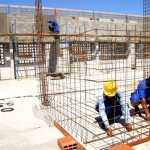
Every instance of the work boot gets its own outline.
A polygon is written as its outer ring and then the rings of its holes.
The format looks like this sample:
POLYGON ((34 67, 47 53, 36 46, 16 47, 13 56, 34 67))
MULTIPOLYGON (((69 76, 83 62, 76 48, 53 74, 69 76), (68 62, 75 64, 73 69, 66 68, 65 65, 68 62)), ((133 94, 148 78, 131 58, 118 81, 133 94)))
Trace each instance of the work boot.
POLYGON ((139 117, 141 115, 141 111, 140 111, 139 107, 136 107, 134 111, 134 115, 135 117, 139 117))

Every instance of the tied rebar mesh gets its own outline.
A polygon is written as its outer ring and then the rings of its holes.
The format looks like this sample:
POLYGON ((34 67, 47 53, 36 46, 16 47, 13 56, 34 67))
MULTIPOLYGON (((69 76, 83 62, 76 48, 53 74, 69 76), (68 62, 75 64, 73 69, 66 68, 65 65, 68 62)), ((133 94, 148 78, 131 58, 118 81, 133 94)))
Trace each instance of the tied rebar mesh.
POLYGON ((41 103, 43 106, 48 105, 48 88, 46 74, 46 60, 45 49, 45 45, 43 41, 43 35, 42 37, 43 31, 43 22, 42 5, 42 1, 40 0, 35 0, 35 13, 36 11, 35 18, 35 26, 37 34, 37 46, 38 54, 38 58, 37 62, 39 67, 39 85, 40 99, 41 103))
POLYGON ((149 46, 150 40, 149 38, 150 34, 150 1, 148 0, 143 0, 143 33, 145 36, 144 43, 145 41, 144 48, 144 57, 143 55, 145 67, 144 68, 144 75, 145 79, 147 77, 149 77, 150 71, 150 58, 149 60, 150 56, 150 49, 149 51, 150 45, 149 46))
MULTIPOLYGON (((100 127, 101 122, 96 122, 94 118, 100 116, 100 111, 98 114, 95 110, 95 103, 98 98, 98 92, 103 89, 103 85, 107 79, 113 78, 118 83, 119 87, 123 89, 125 97, 125 105, 129 104, 129 108, 131 111, 131 115, 133 115, 133 108, 130 102, 130 95, 137 87, 139 81, 146 77, 149 70, 149 61, 146 57, 148 53, 148 42, 148 36, 144 36, 147 32, 143 32, 140 25, 131 25, 126 17, 125 22, 121 23, 121 26, 115 23, 105 25, 98 29, 97 21, 94 17, 92 29, 87 22, 84 22, 76 24, 66 22, 60 26, 60 31, 65 32, 62 34, 50 34, 49 43, 44 42, 46 37, 43 32, 42 9, 42 5, 41 1, 36 1, 36 16, 37 42, 39 53, 39 79, 40 99, 41 105, 52 117, 58 123, 74 137, 79 141, 85 144, 85 145, 88 150, 95 149, 105 149, 113 145, 120 143, 129 143, 148 137, 150 132, 149 123, 144 119, 144 115, 136 118, 132 116, 131 121, 133 129, 131 132, 127 132, 124 126, 124 119, 127 114, 121 118, 120 124, 116 122, 111 125, 113 132, 113 137, 108 137, 105 131, 100 127)), ((146 23, 142 25, 144 30, 148 26, 146 23)), ((115 109, 118 105, 116 102, 113 108, 115 109)), ((144 11, 146 11, 145 5, 144 6, 144 11)), ((115 110, 113 115, 115 117, 115 110)))

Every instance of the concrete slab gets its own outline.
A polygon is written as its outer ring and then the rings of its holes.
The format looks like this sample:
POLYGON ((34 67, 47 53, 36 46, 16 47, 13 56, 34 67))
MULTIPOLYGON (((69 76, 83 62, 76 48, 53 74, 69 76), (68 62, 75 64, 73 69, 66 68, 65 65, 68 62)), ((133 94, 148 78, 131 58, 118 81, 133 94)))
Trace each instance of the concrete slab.
MULTIPOLYGON (((0 149, 3 150, 27 150, 25 149, 32 150, 34 149, 39 150, 59 150, 59 148, 57 144, 57 139, 60 138, 64 137, 54 126, 50 127, 49 126, 44 120, 41 120, 35 117, 33 110, 33 106, 39 105, 39 101, 37 96, 38 94, 38 83, 37 79, 25 79, 23 80, 6 80, 0 81, 0 102, 2 106, 0 109, 7 108, 12 108, 15 110, 8 112, 2 112, 0 111, 0 149), (11 106, 7 106, 7 102, 12 102, 15 104, 11 106)), ((150 145, 150 141, 133 147, 135 150, 139 150, 143 149, 145 150, 149 150, 150 145)), ((86 148, 88 149, 86 150, 92 150, 90 149, 86 148)))
POLYGON ((0 99, 5 98, 5 99, 8 98, 17 97, 32 96, 38 95, 38 81, 35 77, 34 80, 32 77, 32 79, 16 80, 0 80, 0 99))
POLYGON ((14 80, 0 81, 0 99, 4 99, 5 100, 0 100, 0 102, 4 106, 0 108, 0 109, 7 108, 14 108, 14 110, 9 112, 2 112, 0 111, 0 149, 3 150, 27 150, 25 149, 32 150, 34 149, 39 150, 59 150, 59 148, 57 144, 57 139, 63 137, 65 137, 53 126, 54 127, 49 127, 44 121, 39 119, 34 116, 32 108, 33 105, 38 105, 39 101, 35 96, 28 97, 27 95, 34 94, 36 95, 37 87, 36 88, 37 82, 34 78, 34 80, 28 79, 30 80, 24 80, 20 81, 14 80), (14 103, 15 104, 11 106, 7 106, 6 102, 10 102, 10 101, 14 103), (16 95, 19 98, 15 98, 16 95))

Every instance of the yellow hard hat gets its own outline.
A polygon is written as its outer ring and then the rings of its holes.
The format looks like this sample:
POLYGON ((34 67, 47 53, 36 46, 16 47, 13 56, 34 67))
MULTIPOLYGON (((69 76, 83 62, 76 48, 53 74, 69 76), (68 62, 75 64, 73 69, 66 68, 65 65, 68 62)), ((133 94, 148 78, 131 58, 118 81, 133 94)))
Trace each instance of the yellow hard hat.
POLYGON ((112 79, 108 79, 104 84, 103 88, 104 90, 104 94, 107 96, 113 96, 117 93, 118 87, 118 85, 116 81, 112 79))

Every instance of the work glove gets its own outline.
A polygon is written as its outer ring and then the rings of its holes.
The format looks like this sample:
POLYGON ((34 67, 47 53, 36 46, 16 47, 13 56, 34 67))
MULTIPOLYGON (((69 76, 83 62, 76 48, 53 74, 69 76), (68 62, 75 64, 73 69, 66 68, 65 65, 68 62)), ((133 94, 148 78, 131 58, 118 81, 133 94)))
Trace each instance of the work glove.
POLYGON ((126 129, 129 133, 132 129, 132 125, 129 123, 128 122, 125 126, 126 129))
POLYGON ((106 131, 107 135, 109 136, 113 136, 112 129, 111 128, 107 128, 106 131))

